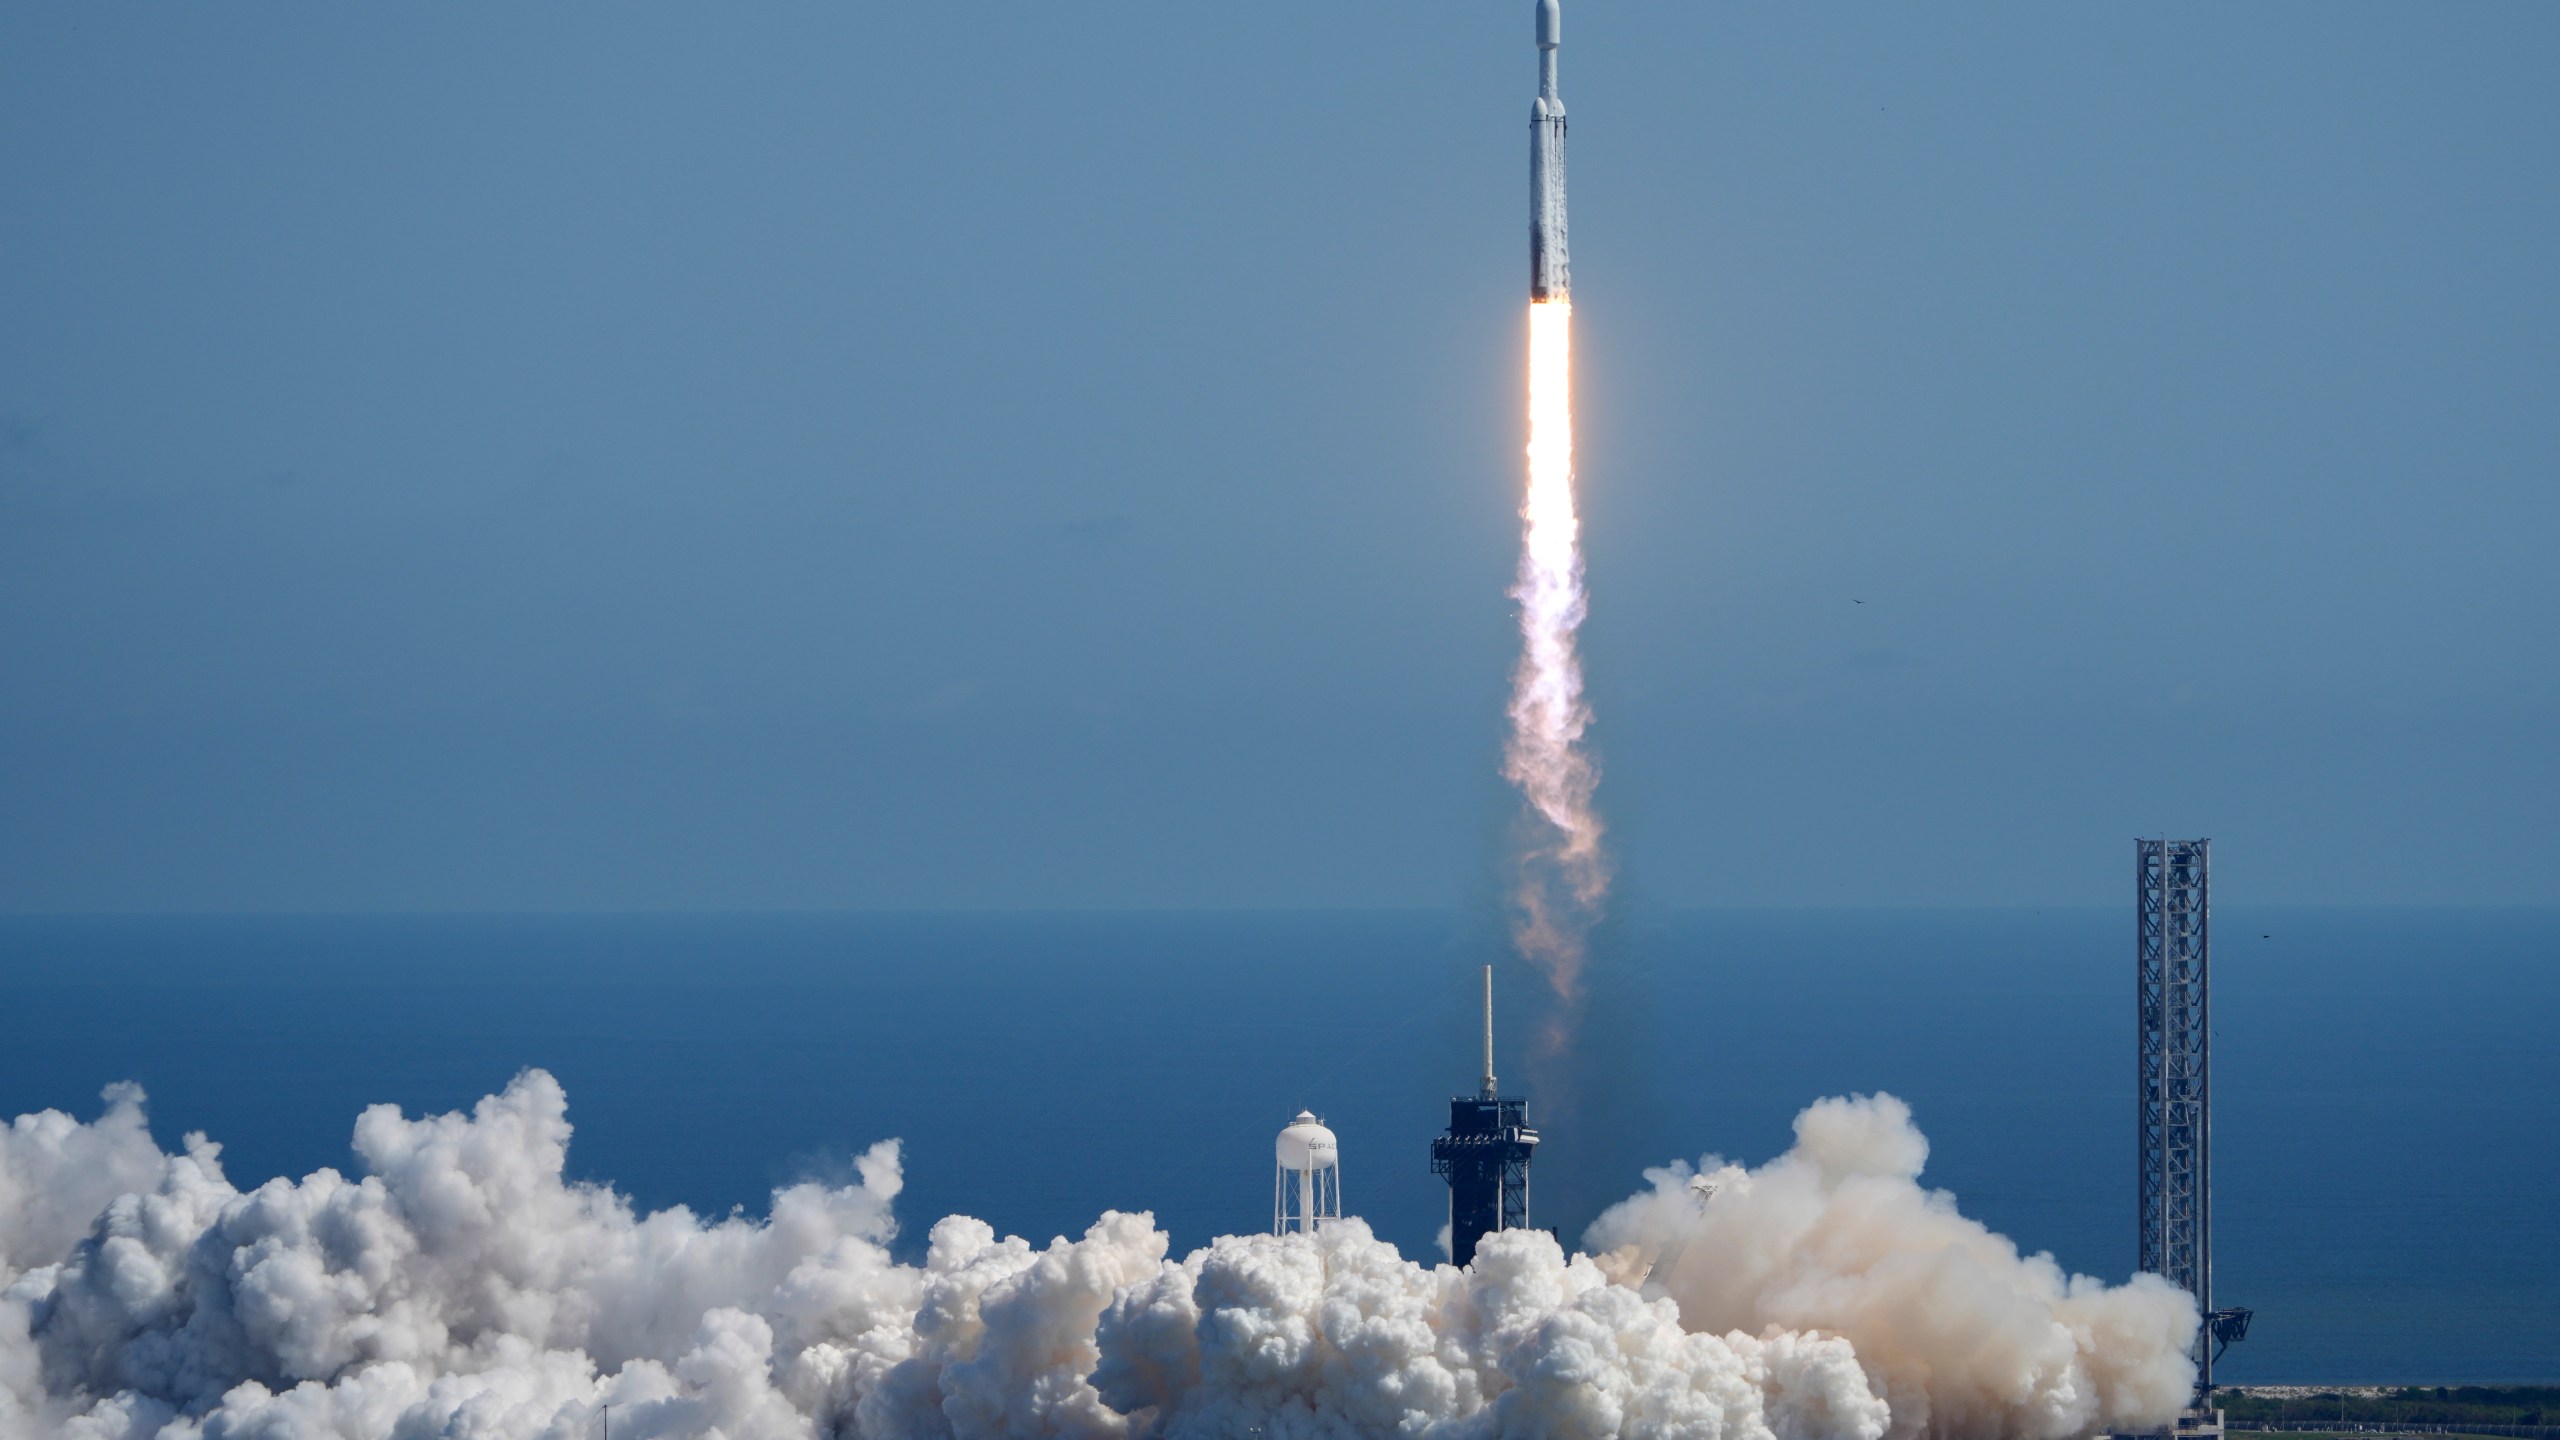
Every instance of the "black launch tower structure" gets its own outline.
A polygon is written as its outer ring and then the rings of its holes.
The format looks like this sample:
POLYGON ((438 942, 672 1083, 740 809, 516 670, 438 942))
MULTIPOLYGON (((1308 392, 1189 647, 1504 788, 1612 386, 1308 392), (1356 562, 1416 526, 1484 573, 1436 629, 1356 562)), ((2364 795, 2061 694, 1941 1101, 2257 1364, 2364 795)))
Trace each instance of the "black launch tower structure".
POLYGON ((1528 1227, 1528 1169, 1540 1137, 1526 1122, 1526 1099, 1500 1096, 1492 1063, 1491 966, 1484 968, 1484 1070, 1478 1095, 1452 1097, 1449 1129, 1431 1144, 1432 1173, 1445 1177, 1450 1187, 1450 1241, 1453 1262, 1462 1267, 1471 1264, 1483 1235, 1502 1230, 1528 1227))

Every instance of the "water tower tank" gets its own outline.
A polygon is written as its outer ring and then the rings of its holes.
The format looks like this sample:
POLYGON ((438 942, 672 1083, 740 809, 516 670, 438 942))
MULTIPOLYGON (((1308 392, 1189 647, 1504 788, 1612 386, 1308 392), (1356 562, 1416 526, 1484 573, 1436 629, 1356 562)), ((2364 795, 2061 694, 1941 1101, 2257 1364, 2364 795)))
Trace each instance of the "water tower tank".
POLYGON ((1337 1137, 1312 1112, 1301 1110, 1276 1138, 1275 1209, 1274 1234, 1313 1233, 1322 1222, 1342 1217, 1337 1137))

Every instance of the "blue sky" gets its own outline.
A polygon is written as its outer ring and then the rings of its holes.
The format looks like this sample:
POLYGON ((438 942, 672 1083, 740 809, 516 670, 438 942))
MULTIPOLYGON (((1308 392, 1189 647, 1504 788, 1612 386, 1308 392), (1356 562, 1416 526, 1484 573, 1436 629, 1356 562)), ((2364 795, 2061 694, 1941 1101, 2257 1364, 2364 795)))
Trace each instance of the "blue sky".
MULTIPOLYGON (((1478 905, 1491 894, 1510 803, 1495 771, 1512 628, 1530 50, 1528 5, 1130 5, 9 7, 0 24, 0 909, 69 910, 1478 905)), ((2560 566, 2557 12, 2545 6, 1763 7, 1588 1, 1567 15, 1582 453, 1594 611, 1586 635, 1606 812, 1637 904, 2118 904, 2135 833, 2211 834, 2224 898, 2263 903, 2560 903, 2560 566)))

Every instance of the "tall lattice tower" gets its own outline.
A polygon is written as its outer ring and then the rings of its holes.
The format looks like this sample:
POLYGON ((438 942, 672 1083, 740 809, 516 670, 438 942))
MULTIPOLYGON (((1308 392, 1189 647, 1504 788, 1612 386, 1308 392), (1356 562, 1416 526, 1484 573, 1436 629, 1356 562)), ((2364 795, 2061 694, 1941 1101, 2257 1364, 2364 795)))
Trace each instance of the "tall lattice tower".
POLYGON ((2213 1363, 2227 1344, 2245 1336, 2250 1311, 2216 1311, 2213 1304, 2211 1222, 2211 1033, 2209 840, 2137 840, 2138 1270, 2159 1274, 2192 1294, 2205 1321, 2196 1339, 2197 1413, 2210 1414, 2213 1363))

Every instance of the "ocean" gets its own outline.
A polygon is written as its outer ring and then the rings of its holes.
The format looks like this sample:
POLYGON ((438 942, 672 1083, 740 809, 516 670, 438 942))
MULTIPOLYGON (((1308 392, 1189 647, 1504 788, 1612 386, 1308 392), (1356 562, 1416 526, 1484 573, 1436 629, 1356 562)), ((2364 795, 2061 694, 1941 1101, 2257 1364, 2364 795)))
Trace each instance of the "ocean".
MULTIPOLYGON (((577 1127, 570 1169, 656 1207, 757 1214, 776 1185, 848 1174, 851 1157, 886 1136, 905 1144, 902 1250, 916 1251, 933 1218, 961 1211, 1036 1240, 1080 1232, 1105 1208, 1153 1211, 1181 1246, 1270 1225, 1271 1136, 1302 1106, 1340 1132, 1347 1207, 1411 1254, 1431 1254, 1446 1199, 1425 1158, 1450 1096, 1475 1084, 1475 966, 1502 948, 1482 918, 1427 912, 1298 913, 0 918, 0 1116, 51 1106, 94 1116, 103 1084, 141 1081, 164 1146, 197 1129, 218 1140, 235 1183, 349 1164, 349 1129, 362 1107, 462 1108, 530 1065, 560 1077, 577 1127)), ((2560 1381, 2560 910, 2222 909, 2215 912, 2217 1294, 2257 1319, 2220 1368, 2231 1383, 2560 1381)), ((1622 920, 1607 932, 1573 1061, 1531 1059, 1535 978, 1502 970, 1504 1067, 1549 1137, 1533 1175, 1533 1219, 1574 1233, 1650 1164, 1712 1152, 1756 1164, 1786 1148, 1794 1113, 1821 1095, 1887 1090, 1908 1100, 1933 1145, 1926 1180, 2026 1249, 2113 1281, 2133 1266, 2132 931, 2129 910, 1673 911, 1622 920)))

